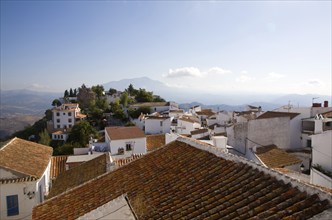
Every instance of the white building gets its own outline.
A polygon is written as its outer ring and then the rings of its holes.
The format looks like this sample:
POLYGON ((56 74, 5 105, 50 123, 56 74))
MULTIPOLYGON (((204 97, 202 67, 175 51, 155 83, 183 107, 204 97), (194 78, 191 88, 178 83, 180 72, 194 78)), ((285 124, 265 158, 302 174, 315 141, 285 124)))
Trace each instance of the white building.
POLYGON ((252 148, 262 146, 275 145, 282 149, 290 149, 290 134, 289 136, 290 128, 289 124, 291 116, 283 115, 276 115, 272 112, 268 112, 256 119, 241 123, 237 123, 230 127, 226 128, 227 132, 228 141, 228 145, 234 147, 235 153, 248 159, 256 161, 255 157, 251 150, 252 148))
POLYGON ((320 105, 315 105, 314 103, 312 107, 296 107, 289 105, 281 107, 275 111, 294 113, 299 113, 299 115, 292 119, 290 123, 290 137, 291 135, 290 143, 291 147, 296 149, 297 148, 309 147, 311 146, 310 135, 304 135, 302 127, 303 125, 303 119, 307 119, 315 117, 318 113, 318 115, 327 112, 332 111, 332 107, 328 107, 328 103, 327 103, 322 107, 313 107, 314 106, 318 106, 320 105))
POLYGON ((74 125, 80 121, 85 119, 86 115, 82 114, 78 104, 76 103, 71 103, 69 104, 62 104, 61 106, 53 108, 52 111, 53 115, 52 116, 52 123, 53 129, 52 127, 53 132, 51 132, 52 134, 52 139, 55 140, 66 140, 68 136, 67 133, 74 125))
POLYGON ((154 112, 160 112, 158 113, 164 112, 168 112, 171 110, 177 110, 178 108, 178 104, 174 102, 146 102, 144 103, 138 103, 130 105, 130 109, 131 108, 135 110, 136 110, 141 107, 149 107, 151 113, 154 112))
POLYGON ((171 129, 171 119, 170 117, 156 116, 147 116, 144 121, 145 121, 145 130, 144 128, 145 134, 162 134, 169 133, 171 129))
POLYGON ((190 132, 194 130, 199 129, 201 126, 199 119, 195 119, 194 117, 183 116, 177 120, 177 125, 175 129, 175 132, 179 134, 188 135, 190 135, 190 132))
POLYGON ((312 184, 323 186, 332 189, 332 134, 332 130, 328 130, 311 136, 312 142, 312 163, 310 176, 312 184), (325 174, 330 172, 330 175, 325 174))
POLYGON ((211 116, 206 119, 207 123, 207 126, 210 126, 214 124, 225 125, 231 123, 232 115, 232 113, 224 112, 226 111, 222 111, 217 113, 216 114, 211 116))
POLYGON ((209 139, 210 135, 209 130, 205 128, 201 129, 197 129, 190 132, 191 134, 191 138, 196 139, 200 139, 205 138, 209 139))
POLYGON ((147 152, 146 147, 146 137, 143 131, 139 128, 135 126, 129 127, 105 127, 105 141, 108 145, 112 156, 118 155, 120 157, 129 157, 135 154, 144 154, 147 152))
POLYGON ((51 160, 53 149, 50 147, 17 138, 16 137, 0 148, 0 197, 1 195, 0 210, 1 215, 0 219, 31 219, 32 208, 38 204, 44 202, 44 195, 48 195, 49 189, 51 160))

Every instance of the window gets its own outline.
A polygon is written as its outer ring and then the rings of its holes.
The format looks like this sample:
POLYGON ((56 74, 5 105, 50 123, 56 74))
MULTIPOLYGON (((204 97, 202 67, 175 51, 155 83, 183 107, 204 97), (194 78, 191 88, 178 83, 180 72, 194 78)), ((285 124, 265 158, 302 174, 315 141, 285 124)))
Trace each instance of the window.
POLYGON ((120 155, 124 154, 124 149, 122 148, 118 148, 118 154, 120 155))
POLYGON ((63 115, 66 115, 65 111, 64 113, 63 111, 63 115))
POLYGON ((60 125, 57 125, 57 128, 60 128, 60 125))
POLYGON ((19 212, 18 195, 11 195, 6 197, 7 203, 7 216, 11 216, 18 215, 19 213, 19 212))
POLYGON ((72 119, 68 119, 68 122, 71 123, 72 121, 72 119))
POLYGON ((57 119, 57 123, 60 123, 60 119, 57 119))
POLYGON ((72 126, 73 125, 69 124, 69 128, 72 128, 72 126))
POLYGON ((126 146, 126 151, 131 151, 132 149, 132 147, 130 143, 127 143, 126 146))
POLYGON ((60 116, 60 113, 58 112, 57 111, 56 116, 60 116))
POLYGON ((163 121, 160 121, 160 125, 162 128, 163 124, 163 121))
POLYGON ((68 116, 71 116, 72 115, 71 112, 68 112, 68 116))

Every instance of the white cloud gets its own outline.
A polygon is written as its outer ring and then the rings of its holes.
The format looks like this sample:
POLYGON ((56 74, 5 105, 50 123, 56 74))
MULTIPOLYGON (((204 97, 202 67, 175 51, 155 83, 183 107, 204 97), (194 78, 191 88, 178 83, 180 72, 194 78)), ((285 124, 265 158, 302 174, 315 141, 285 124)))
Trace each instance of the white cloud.
POLYGON ((164 74, 163 77, 172 78, 186 77, 190 77, 194 78, 201 77, 208 75, 208 74, 219 75, 229 74, 233 72, 232 71, 224 69, 220 67, 212 67, 208 69, 209 70, 205 72, 195 67, 181 67, 183 68, 178 68, 174 70, 172 69, 169 70, 168 74, 164 74))
POLYGON ((174 70, 172 69, 169 70, 169 73, 164 75, 164 77, 172 78, 185 77, 201 77, 203 75, 199 69, 194 67, 185 67, 181 68, 178 68, 174 70))
POLYGON ((244 83, 252 80, 253 78, 250 77, 246 75, 241 75, 241 76, 236 78, 236 82, 244 83))
POLYGON ((248 74, 248 71, 244 70, 240 72, 242 73, 240 74, 248 74))
POLYGON ((218 67, 213 67, 208 70, 208 74, 217 74, 221 75, 233 73, 229 70, 226 70, 222 68, 218 67))
POLYGON ((308 85, 313 86, 322 86, 323 84, 320 80, 312 79, 313 80, 309 80, 307 83, 308 85))

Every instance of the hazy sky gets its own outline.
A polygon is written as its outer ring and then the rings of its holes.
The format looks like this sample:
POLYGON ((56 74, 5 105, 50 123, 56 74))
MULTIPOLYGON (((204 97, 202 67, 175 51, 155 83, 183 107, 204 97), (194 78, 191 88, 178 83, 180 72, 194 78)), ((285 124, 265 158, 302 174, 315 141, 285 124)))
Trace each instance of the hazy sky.
POLYGON ((89 86, 127 78, 146 76, 152 79, 159 80, 171 86, 184 87, 218 93, 224 92, 245 93, 296 93, 301 94, 310 93, 331 95, 331 1, 319 1, 195 1, 179 2, 173 1, 157 2, 143 1, 139 2, 119 1, 1 1, 1 89, 21 89, 26 88, 38 90, 63 92, 65 89, 78 87, 84 83, 89 86))

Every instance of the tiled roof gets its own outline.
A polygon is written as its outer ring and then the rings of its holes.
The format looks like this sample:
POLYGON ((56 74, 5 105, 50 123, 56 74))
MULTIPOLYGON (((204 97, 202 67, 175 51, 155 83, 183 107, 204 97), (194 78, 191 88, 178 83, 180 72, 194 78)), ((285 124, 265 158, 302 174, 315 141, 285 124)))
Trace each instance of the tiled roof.
POLYGON ((202 129, 198 129, 191 131, 190 130, 191 135, 201 134, 204 133, 208 132, 208 129, 204 129, 206 128, 202 129))
POLYGON ((112 140, 133 139, 136 138, 141 138, 145 137, 145 135, 143 131, 139 128, 135 126, 131 126, 129 127, 109 127, 105 128, 107 133, 111 139, 112 140))
POLYGON ((28 176, 39 178, 42 176, 51 159, 53 149, 50 147, 33 142, 28 141, 18 138, 14 138, 0 149, 0 167, 14 171, 22 174, 28 176))
POLYGON ((147 135, 146 138, 147 151, 151 151, 156 149, 164 145, 165 145, 165 134, 158 134, 156 135, 147 135))
POLYGON ((330 111, 320 114, 322 115, 326 118, 332 118, 332 111, 330 111))
POLYGON ((271 168, 280 168, 291 165, 299 163, 303 162, 302 161, 296 157, 290 154, 274 145, 270 145, 268 146, 260 147, 256 149, 256 154, 265 165, 271 168))
POLYGON ((268 111, 264 113, 257 117, 256 119, 264 119, 268 118, 285 117, 290 117, 290 119, 292 119, 298 115, 300 114, 298 113, 282 112, 268 111))
POLYGON ((29 176, 27 177, 18 178, 10 179, 0 179, 0 184, 9 184, 13 183, 28 182, 37 181, 37 178, 29 176))
POLYGON ((67 156, 53 156, 51 161, 51 165, 50 176, 52 178, 56 178, 58 175, 66 170, 66 164, 67 156))
POLYGON ((81 164, 66 171, 59 174, 52 186, 52 187, 48 196, 48 198, 51 198, 70 189, 96 177, 105 173, 106 173, 107 169, 107 154, 103 154, 98 157, 94 159, 81 164))
POLYGON ((308 186, 301 187, 302 192, 291 184, 276 179, 276 175, 283 176, 276 172, 271 175, 269 169, 254 164, 246 160, 234 160, 239 157, 231 156, 219 157, 215 154, 201 149, 207 147, 217 149, 207 145, 200 145, 196 142, 187 143, 177 140, 130 163, 109 173, 108 173, 34 207, 33 212, 33 219, 75 219, 115 199, 123 194, 127 194, 130 203, 139 219, 270 219, 307 219, 329 208, 331 196, 325 194, 327 199, 323 199, 322 192, 318 195, 307 190, 308 186))
POLYGON ((134 154, 136 155, 132 155, 131 157, 124 158, 120 158, 114 159, 114 162, 117 167, 120 167, 125 165, 143 156, 143 154, 134 154))
POLYGON ((201 111, 197 111, 196 114, 199 115, 205 115, 210 117, 211 116, 216 114, 210 109, 202 109, 201 111))
POLYGON ((199 120, 193 117, 189 117, 183 116, 178 119, 179 120, 180 120, 192 123, 200 123, 197 121, 199 120))

